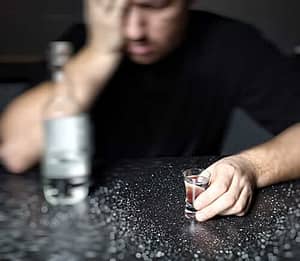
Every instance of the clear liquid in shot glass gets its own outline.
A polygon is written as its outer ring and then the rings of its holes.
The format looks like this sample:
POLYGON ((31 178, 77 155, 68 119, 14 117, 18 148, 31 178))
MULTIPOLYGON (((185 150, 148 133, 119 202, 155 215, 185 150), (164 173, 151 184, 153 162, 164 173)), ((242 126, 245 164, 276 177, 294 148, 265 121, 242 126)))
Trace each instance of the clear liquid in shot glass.
POLYGON ((209 177, 201 175, 203 171, 203 169, 188 169, 183 172, 184 176, 185 189, 186 193, 185 206, 185 216, 189 219, 194 219, 197 210, 195 209, 193 205, 196 198, 204 191, 205 191, 208 186, 209 182, 209 177))

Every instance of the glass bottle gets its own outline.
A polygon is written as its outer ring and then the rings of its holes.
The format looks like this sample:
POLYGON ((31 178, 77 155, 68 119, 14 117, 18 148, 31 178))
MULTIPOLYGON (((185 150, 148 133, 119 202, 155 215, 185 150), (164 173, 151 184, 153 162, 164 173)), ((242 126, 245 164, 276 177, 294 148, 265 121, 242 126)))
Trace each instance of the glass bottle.
POLYGON ((64 75, 63 68, 71 56, 72 50, 70 43, 66 42, 52 42, 50 45, 50 60, 49 64, 52 77, 52 93, 50 98, 44 109, 43 118, 44 142, 44 150, 42 162, 42 176, 43 190, 45 198, 48 202, 54 205, 73 205, 83 200, 88 195, 89 187, 89 179, 91 168, 90 122, 87 114, 82 112, 80 105, 77 101, 73 92, 72 84, 64 75))

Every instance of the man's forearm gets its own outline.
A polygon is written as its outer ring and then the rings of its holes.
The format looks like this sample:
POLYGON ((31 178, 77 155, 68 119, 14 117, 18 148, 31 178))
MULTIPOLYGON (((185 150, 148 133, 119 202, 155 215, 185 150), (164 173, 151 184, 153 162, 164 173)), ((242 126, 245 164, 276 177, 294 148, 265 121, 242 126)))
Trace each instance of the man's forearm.
POLYGON ((300 153, 300 125, 299 123, 290 127, 274 138, 265 143, 247 150, 240 153, 240 155, 250 161, 255 169, 256 175, 257 187, 263 187, 280 182, 298 178, 300 177, 300 159, 299 161, 300 153))
MULTIPOLYGON (((12 102, 1 116, 0 121, 0 158, 7 168, 14 172, 21 172, 36 163, 41 155, 43 144, 42 121, 42 115, 43 109, 51 94, 52 83, 45 83, 30 90, 12 102)), ((74 94, 76 98, 82 106, 81 109, 86 110, 92 103, 97 94, 103 90, 106 83, 116 67, 119 60, 119 55, 97 55, 92 50, 85 48, 76 56, 70 61, 64 69, 66 76, 71 83, 74 94)), ((57 88, 66 88, 63 83, 57 88)))
POLYGON ((113 4, 108 9, 106 1, 88 0, 90 1, 84 1, 87 32, 86 46, 64 66, 65 79, 56 86, 49 84, 44 84, 31 90, 14 101, 7 109, 0 119, 0 157, 5 164, 12 170, 16 172, 21 172, 37 161, 42 149, 42 129, 41 125, 43 108, 50 95, 51 88, 56 87, 56 91, 63 90, 67 86, 72 88, 75 97, 80 104, 82 110, 86 110, 93 102, 95 98, 104 88, 107 82, 114 72, 122 56, 122 49, 124 42, 122 22, 128 1, 124 0, 113 1, 113 4))
POLYGON ((83 110, 84 109, 88 108, 93 102, 95 98, 104 88, 107 82, 114 72, 121 58, 121 54, 119 53, 102 54, 93 50, 92 48, 84 47, 81 52, 72 59, 70 61, 65 67, 64 70, 66 77, 70 82, 75 96, 82 106, 83 110))

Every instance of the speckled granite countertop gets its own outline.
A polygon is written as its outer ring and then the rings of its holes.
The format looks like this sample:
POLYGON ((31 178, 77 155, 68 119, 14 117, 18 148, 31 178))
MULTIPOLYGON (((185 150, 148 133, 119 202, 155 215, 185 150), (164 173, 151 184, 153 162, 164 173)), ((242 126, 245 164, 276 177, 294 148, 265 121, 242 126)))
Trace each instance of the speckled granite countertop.
POLYGON ((212 162, 213 158, 168 158, 152 160, 124 161, 112 167, 98 168, 94 171, 95 183, 87 200, 74 207, 52 207, 46 204, 43 198, 37 172, 32 172, 21 176, 9 175, 2 170, 0 190, 0 260, 66 260, 70 261, 87 260, 192 260, 300 260, 300 181, 296 181, 277 185, 258 191, 255 203, 249 214, 244 217, 222 217, 201 224, 189 221, 184 216, 184 186, 180 170, 190 167, 202 167, 212 162))

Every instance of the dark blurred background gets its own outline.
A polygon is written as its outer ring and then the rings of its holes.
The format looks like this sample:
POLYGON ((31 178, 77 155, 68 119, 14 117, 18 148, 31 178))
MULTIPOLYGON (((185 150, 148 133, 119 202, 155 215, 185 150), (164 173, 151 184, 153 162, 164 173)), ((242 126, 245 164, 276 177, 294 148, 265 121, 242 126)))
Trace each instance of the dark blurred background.
MULTIPOLYGON (((1 0, 0 19, 0 33, 1 37, 0 46, 0 60, 14 60, 18 61, 25 60, 29 61, 39 59, 43 54, 48 41, 55 38, 66 28, 72 23, 82 21, 82 16, 81 12, 82 8, 81 0, 28 0, 24 1, 16 0, 1 0)), ((300 43, 300 15, 299 17, 300 4, 300 0, 287 0, 289 1, 278 0, 195 0, 195 8, 205 9, 244 21, 254 25, 261 30, 283 50, 287 52, 292 52, 294 47, 300 43)))
MULTIPOLYGON (((44 58, 46 48, 49 41, 57 38, 70 24, 82 21, 82 0, 1 0, 0 19, 0 33, 1 37, 0 46, 0 111, 12 97, 19 94, 36 80, 31 78, 38 78, 43 65, 39 62, 44 58)), ((263 32, 267 38, 274 42, 284 53, 293 54, 296 46, 300 44, 300 18, 299 14, 300 4, 299 0, 230 0, 195 0, 194 8, 207 10, 241 20, 253 25, 263 32)), ((223 152, 229 154, 267 139, 271 136, 252 122, 243 112, 238 110, 233 116, 231 126, 224 144, 223 152)))

